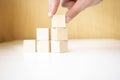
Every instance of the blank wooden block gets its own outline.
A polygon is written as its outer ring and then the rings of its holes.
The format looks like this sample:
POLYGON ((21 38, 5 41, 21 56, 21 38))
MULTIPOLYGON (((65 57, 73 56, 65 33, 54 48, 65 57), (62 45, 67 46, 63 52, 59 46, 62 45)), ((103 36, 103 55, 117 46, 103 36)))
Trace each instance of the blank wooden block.
POLYGON ((50 38, 49 32, 49 28, 37 28, 36 32, 37 32, 36 36, 37 34, 36 38, 37 36, 37 40, 49 40, 50 38))
POLYGON ((66 28, 51 28, 51 40, 68 40, 68 29, 66 28))
POLYGON ((37 41, 37 52, 50 52, 50 41, 37 41))
POLYGON ((66 27, 65 22, 65 15, 54 15, 52 19, 52 27, 66 27))
POLYGON ((24 51, 29 52, 36 52, 36 40, 25 40, 24 39, 23 44, 24 51))
POLYGON ((61 53, 69 51, 68 50, 68 41, 67 40, 63 41, 53 41, 52 39, 51 44, 51 52, 56 52, 61 53))

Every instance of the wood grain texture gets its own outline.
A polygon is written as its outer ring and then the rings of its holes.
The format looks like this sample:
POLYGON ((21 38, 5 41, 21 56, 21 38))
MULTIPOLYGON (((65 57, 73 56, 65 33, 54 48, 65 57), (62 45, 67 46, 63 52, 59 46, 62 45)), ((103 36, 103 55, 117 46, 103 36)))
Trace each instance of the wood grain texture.
MULTIPOLYGON (((37 27, 50 27, 51 25, 51 19, 47 17, 48 7, 48 1, 46 0, 0 0, 0 41, 15 39, 28 39, 35 38, 36 36, 36 32, 35 32, 37 27)), ((69 38, 71 39, 80 38, 111 38, 120 39, 120 4, 119 6, 120 0, 105 0, 101 3, 93 7, 87 8, 87 9, 83 11, 77 16, 69 23, 67 25, 69 32, 69 38)), ((68 10, 61 7, 59 7, 57 14, 65 14, 67 11, 68 10)))

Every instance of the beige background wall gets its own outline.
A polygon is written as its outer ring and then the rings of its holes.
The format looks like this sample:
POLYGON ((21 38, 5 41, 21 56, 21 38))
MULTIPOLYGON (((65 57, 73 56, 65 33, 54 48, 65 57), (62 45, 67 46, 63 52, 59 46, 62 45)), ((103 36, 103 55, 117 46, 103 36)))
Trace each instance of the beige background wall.
POLYGON ((13 19, 13 11, 12 10, 13 6, 13 2, 9 0, 0 0, 0 42, 10 40, 14 39, 13 38, 13 22, 14 24, 13 19))
MULTIPOLYGON (((16 39, 26 39, 35 38, 35 31, 36 27, 50 27, 51 25, 51 19, 47 17, 48 5, 48 0, 0 0, 0 41, 16 39)), ((67 24, 69 31, 69 38, 113 38, 120 39, 120 4, 119 6, 120 0, 104 0, 102 3, 94 7, 89 8, 82 12, 68 24, 67 24)), ((60 7, 57 13, 58 14, 63 14, 68 10, 60 7)))

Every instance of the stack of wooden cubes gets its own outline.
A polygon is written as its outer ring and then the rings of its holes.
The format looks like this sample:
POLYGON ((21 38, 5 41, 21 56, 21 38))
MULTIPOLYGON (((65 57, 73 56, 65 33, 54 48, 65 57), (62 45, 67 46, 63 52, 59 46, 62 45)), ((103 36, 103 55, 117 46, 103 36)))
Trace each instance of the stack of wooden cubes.
POLYGON ((37 37, 36 35, 37 39, 36 38, 37 42, 36 40, 37 43, 37 52, 50 52, 50 33, 49 28, 37 28, 36 31, 37 37))
POLYGON ((52 22, 51 35, 51 52, 64 52, 68 51, 68 29, 66 28, 65 21, 65 15, 56 15, 54 16, 53 17, 52 22))
POLYGON ((62 53, 63 52, 67 52, 68 50, 68 29, 66 28, 65 21, 65 15, 55 15, 54 17, 53 15, 52 22, 52 27, 51 29, 47 28, 37 28, 36 31, 36 39, 34 40, 24 40, 23 45, 25 46, 23 46, 25 51, 30 52, 40 52, 38 53, 43 52, 58 52, 62 53))

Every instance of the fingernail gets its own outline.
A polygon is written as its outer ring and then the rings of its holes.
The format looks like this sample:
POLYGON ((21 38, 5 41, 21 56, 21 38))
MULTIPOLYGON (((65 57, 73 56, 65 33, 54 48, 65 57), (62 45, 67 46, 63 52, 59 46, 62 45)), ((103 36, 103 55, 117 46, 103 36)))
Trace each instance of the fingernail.
POLYGON ((50 11, 48 14, 49 17, 52 17, 52 13, 50 11))
POLYGON ((69 21, 73 18, 69 17, 66 17, 66 23, 71 22, 69 21))

